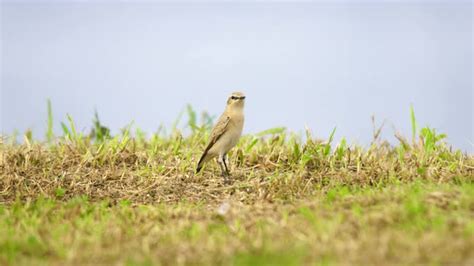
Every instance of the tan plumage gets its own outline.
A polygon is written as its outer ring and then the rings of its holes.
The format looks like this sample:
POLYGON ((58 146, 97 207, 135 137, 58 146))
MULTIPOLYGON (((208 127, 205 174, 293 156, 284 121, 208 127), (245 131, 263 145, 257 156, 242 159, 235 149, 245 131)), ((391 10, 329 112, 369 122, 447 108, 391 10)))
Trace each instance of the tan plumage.
POLYGON ((220 117, 211 132, 210 140, 199 161, 197 167, 196 172, 200 171, 205 163, 213 158, 217 157, 219 163, 221 167, 222 173, 226 178, 229 175, 228 162, 226 162, 227 152, 235 146, 240 138, 243 127, 244 119, 243 106, 244 108, 245 97, 243 93, 234 91, 228 99, 226 108, 224 112, 220 117))

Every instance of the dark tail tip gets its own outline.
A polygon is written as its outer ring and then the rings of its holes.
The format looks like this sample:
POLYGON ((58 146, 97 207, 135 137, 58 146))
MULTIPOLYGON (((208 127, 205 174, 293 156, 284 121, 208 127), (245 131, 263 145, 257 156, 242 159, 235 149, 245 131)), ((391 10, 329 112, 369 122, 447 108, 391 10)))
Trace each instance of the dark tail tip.
POLYGON ((203 166, 204 162, 204 160, 206 153, 204 153, 201 157, 197 165, 196 172, 196 174, 199 173, 203 166))

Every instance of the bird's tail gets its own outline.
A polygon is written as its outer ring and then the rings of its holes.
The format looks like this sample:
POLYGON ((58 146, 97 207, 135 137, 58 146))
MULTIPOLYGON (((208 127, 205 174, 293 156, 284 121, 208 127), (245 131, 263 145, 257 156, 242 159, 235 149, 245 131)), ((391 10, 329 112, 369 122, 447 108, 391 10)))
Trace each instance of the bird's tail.
POLYGON ((199 173, 203 166, 205 162, 205 158, 207 154, 205 152, 201 157, 198 163, 196 170, 196 174, 199 173))

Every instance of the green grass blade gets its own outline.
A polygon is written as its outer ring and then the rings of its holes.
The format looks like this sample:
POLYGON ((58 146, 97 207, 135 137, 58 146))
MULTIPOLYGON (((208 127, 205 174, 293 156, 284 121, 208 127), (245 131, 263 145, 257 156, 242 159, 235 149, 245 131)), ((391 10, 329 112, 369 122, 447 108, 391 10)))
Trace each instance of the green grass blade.
POLYGON ((69 122, 70 127, 71 137, 75 140, 77 140, 78 137, 74 122, 72 118, 69 114, 67 114, 67 118, 69 122))
POLYGON ((61 122, 61 129, 62 127, 64 137, 68 138, 72 135, 71 134, 69 129, 65 123, 61 122))
POLYGON ((49 98, 47 101, 47 113, 48 117, 47 124, 47 131, 46 133, 47 141, 50 142, 52 141, 54 137, 53 128, 53 116, 51 100, 49 98))
POLYGON ((186 107, 187 112, 188 116, 188 125, 191 129, 194 134, 197 128, 198 128, 197 123, 197 117, 196 112, 195 112, 190 104, 189 103, 186 107))
POLYGON ((412 141, 415 145, 416 139, 417 128, 415 114, 414 109, 412 104, 410 107, 411 124, 412 132, 412 141))
POLYGON ((328 142, 325 147, 324 150, 324 155, 327 156, 330 154, 331 148, 331 144, 333 140, 336 130, 336 128, 335 126, 331 133, 329 137, 328 142))
POLYGON ((261 137, 269 135, 273 135, 280 134, 286 131, 286 127, 274 127, 276 128, 271 128, 260 132, 256 134, 257 137, 261 137))
POLYGON ((254 138, 250 144, 246 147, 245 152, 247 153, 251 151, 253 147, 257 144, 258 140, 258 138, 254 138))

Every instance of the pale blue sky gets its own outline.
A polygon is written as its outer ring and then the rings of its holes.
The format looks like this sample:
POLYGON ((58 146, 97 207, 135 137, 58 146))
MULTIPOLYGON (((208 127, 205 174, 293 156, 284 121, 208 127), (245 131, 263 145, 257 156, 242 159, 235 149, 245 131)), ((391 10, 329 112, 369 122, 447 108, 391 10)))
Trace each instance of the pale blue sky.
POLYGON ((165 3, 161 2, 119 3, 112 1, 97 3, 22 2, 2 2, 1 19, 1 122, 4 133, 31 128, 37 137, 43 137, 46 124, 46 98, 52 98, 57 130, 68 112, 76 120, 80 129, 89 130, 95 107, 104 123, 115 131, 132 121, 145 131, 152 132, 162 123, 169 126, 188 102, 198 110, 205 110, 218 116, 224 107, 227 95, 234 90, 243 90, 247 95, 245 133, 251 133, 277 126, 284 126, 300 132, 307 124, 317 137, 327 137, 333 127, 337 126, 337 138, 345 136, 353 142, 368 143, 372 135, 371 115, 375 114, 377 120, 387 119, 384 136, 392 141, 394 127, 408 136, 410 131, 409 106, 413 103, 420 125, 429 125, 448 134, 450 143, 465 150, 473 151, 473 98, 472 1, 418 2, 388 1, 384 3, 351 1, 299 3, 165 3))

